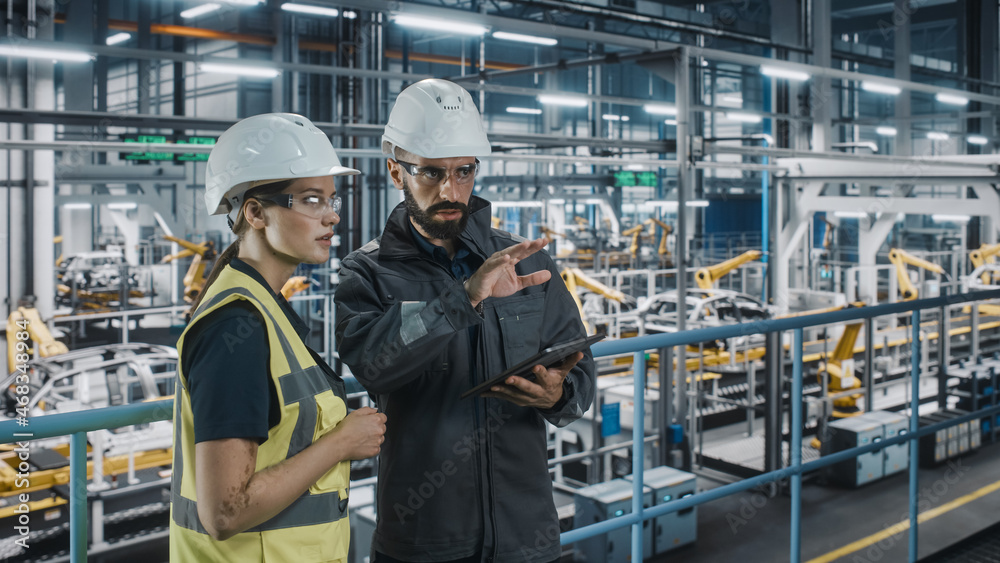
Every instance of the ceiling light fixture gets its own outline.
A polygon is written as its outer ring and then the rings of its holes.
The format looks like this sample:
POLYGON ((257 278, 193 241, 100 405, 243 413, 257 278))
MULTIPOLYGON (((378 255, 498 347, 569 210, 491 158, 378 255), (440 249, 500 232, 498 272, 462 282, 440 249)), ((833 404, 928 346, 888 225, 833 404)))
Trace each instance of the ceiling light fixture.
POLYGON ((677 110, 676 106, 663 105, 657 104, 645 104, 643 107, 646 112, 651 114, 658 115, 677 115, 677 110))
POLYGON ((196 6, 180 12, 180 16, 185 19, 191 19, 199 17, 218 10, 221 8, 221 4, 212 3, 207 3, 196 6))
POLYGON ((948 134, 941 132, 932 131, 927 133, 926 136, 928 139, 935 140, 948 140, 949 138, 948 134))
POLYGON ((896 86, 866 81, 862 81, 861 88, 865 91, 890 95, 899 95, 901 92, 901 88, 896 86))
POLYGON ((586 107, 589 102, 586 98, 562 95, 544 95, 537 95, 537 99, 541 104, 574 107, 586 107))
POLYGON ((664 122, 666 125, 675 126, 678 124, 677 120, 675 119, 666 119, 664 122))
POLYGON ((90 203, 82 202, 76 203, 68 203, 61 206, 63 209, 70 210, 78 210, 91 209, 92 205, 90 203))
POLYGON ((338 9, 334 8, 323 7, 296 3, 285 3, 281 5, 281 9, 285 11, 319 16, 332 17, 337 17, 340 13, 338 9))
POLYGON ((493 32, 492 37, 503 40, 528 43, 545 46, 554 46, 558 44, 558 40, 554 38, 543 37, 521 34, 499 31, 493 32))
POLYGON ((863 211, 834 211, 833 216, 841 218, 864 218, 868 217, 868 213, 863 211))
POLYGON ((539 115, 543 112, 541 109, 536 108, 514 107, 513 106, 505 108, 508 113, 520 114, 539 115))
POLYGON ((452 33, 466 35, 483 35, 489 30, 484 26, 467 22, 451 20, 445 20, 405 14, 397 14, 393 19, 396 24, 406 27, 436 31, 443 33, 452 33))
POLYGON ((687 207, 709 207, 709 200, 692 200, 685 203, 687 207))
POLYGON ((734 121, 738 121, 748 123, 759 123, 762 121, 762 117, 758 115, 746 113, 738 112, 727 112, 725 115, 726 118, 734 121))
POLYGON ((932 220, 939 222, 967 222, 971 219, 971 215, 943 214, 932 214, 932 220))
POLYGON ((6 45, 0 45, 0 56, 18 57, 25 58, 49 60, 56 62, 88 62, 94 60, 94 55, 85 52, 79 51, 33 47, 17 46, 8 44, 6 45))
POLYGON ((969 99, 965 97, 961 96, 944 93, 938 93, 935 97, 936 100, 942 103, 953 105, 957 105, 964 106, 969 103, 969 99))
POLYGON ((779 67, 778 67, 764 65, 760 67, 760 71, 762 74, 776 78, 780 78, 795 81, 804 81, 810 79, 810 74, 800 71, 779 67))
POLYGON ((357 13, 353 11, 347 10, 346 10, 342 13, 342 17, 348 19, 354 19, 357 17, 357 13))
POLYGON ((883 136, 897 136, 897 130, 895 127, 885 126, 880 126, 876 128, 876 134, 883 136))
POLYGON ((625 115, 607 114, 602 114, 602 118, 607 121, 621 121, 625 122, 629 121, 630 117, 625 115))
POLYGON ((248 77, 271 79, 276 77, 280 74, 280 70, 272 68, 257 67, 212 63, 206 63, 199 64, 199 70, 203 72, 210 73, 233 74, 248 77))
POLYGON ((110 36, 106 40, 106 45, 110 46, 119 44, 125 42, 131 38, 131 34, 125 32, 121 32, 110 36))
POLYGON ((967 142, 971 144, 980 145, 985 145, 989 143, 989 139, 987 137, 978 135, 972 135, 967 138, 967 142))
POLYGON ((127 210, 136 209, 138 206, 138 204, 134 202, 119 202, 115 203, 110 203, 106 206, 110 209, 117 210, 127 210))

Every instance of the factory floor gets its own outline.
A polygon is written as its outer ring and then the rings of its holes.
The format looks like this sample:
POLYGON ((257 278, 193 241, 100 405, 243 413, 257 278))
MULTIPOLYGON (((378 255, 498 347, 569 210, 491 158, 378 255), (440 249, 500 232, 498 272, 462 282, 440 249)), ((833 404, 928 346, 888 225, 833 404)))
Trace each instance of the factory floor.
MULTIPOLYGON (((806 476, 802 487, 801 561, 808 563, 849 563, 868 562, 893 563, 909 561, 908 529, 895 525, 908 519, 908 473, 903 472, 855 489, 821 484, 816 476, 806 476)), ((983 447, 977 452, 939 467, 919 470, 919 513, 918 559, 922 559, 1000 522, 1000 445, 984 440, 983 447)), ((716 563, 770 563, 790 560, 790 496, 783 494, 772 498, 761 492, 750 491, 699 506, 697 542, 672 552, 646 559, 655 562, 716 563)), ((699 472, 699 490, 707 490, 732 481, 732 477, 711 471, 699 472)))

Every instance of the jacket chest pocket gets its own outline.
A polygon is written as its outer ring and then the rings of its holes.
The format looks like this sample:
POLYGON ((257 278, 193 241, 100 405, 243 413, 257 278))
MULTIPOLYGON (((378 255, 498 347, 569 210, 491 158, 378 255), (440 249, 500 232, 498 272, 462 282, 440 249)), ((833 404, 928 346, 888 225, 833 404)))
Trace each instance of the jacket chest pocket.
POLYGON ((520 298, 515 301, 506 301, 495 305, 495 312, 500 329, 504 346, 505 367, 510 367, 537 353, 541 347, 541 328, 543 315, 544 297, 543 293, 520 298))

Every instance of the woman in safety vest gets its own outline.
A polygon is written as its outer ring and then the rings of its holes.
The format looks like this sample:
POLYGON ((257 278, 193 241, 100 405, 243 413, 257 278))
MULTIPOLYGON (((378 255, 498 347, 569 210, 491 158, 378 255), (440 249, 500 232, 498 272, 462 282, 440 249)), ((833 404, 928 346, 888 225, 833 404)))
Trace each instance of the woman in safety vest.
POLYGON ((342 165, 327 136, 307 119, 295 114, 263 114, 244 119, 225 132, 212 150, 207 165, 205 202, 211 214, 225 214, 237 240, 221 255, 192 309, 191 320, 177 343, 180 357, 174 421, 174 453, 170 534, 171 562, 250 561, 312 562, 347 561, 349 535, 347 508, 350 462, 378 454, 385 430, 385 416, 368 407, 347 413, 343 381, 303 341, 309 330, 279 292, 300 263, 323 264, 329 260, 334 228, 339 222, 340 201, 333 177, 360 173, 342 165))

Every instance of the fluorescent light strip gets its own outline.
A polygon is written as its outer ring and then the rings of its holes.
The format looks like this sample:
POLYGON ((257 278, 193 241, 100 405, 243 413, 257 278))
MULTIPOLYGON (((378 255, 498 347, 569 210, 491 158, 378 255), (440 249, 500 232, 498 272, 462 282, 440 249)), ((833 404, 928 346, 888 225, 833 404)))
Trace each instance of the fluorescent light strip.
POLYGON ((91 209, 91 203, 67 203, 62 206, 63 209, 70 210, 78 210, 91 209))
POLYGON ((538 115, 542 114, 542 110, 537 108, 511 107, 507 107, 506 110, 509 113, 519 114, 538 115))
POLYGON ((676 119, 667 119, 663 122, 667 125, 672 126, 676 126, 678 123, 676 119))
POLYGON ((800 71, 777 67, 763 65, 759 68, 761 73, 768 76, 785 79, 793 81, 804 81, 810 79, 810 74, 800 71))
POLYGON ((652 104, 645 104, 643 107, 646 112, 651 114, 658 115, 677 115, 677 109, 675 106, 652 104))
POLYGON ((110 209, 117 210, 125 210, 136 209, 138 206, 138 204, 133 202, 120 202, 116 203, 110 203, 106 206, 110 209))
POLYGON ((354 19, 357 17, 357 13, 353 11, 347 10, 346 10, 342 13, 342 17, 348 19, 354 19))
POLYGON ((125 42, 131 38, 131 34, 125 32, 121 32, 107 37, 106 41, 106 45, 110 46, 119 44, 125 42))
POLYGON ((727 119, 748 123, 759 123, 762 121, 762 117, 758 115, 746 113, 736 112, 727 112, 725 115, 727 119))
POLYGON ((270 79, 277 77, 280 73, 280 70, 271 68, 254 67, 213 63, 202 63, 198 66, 200 71, 208 73, 215 72, 213 73, 231 74, 243 76, 270 79))
POLYGON ((876 128, 876 134, 883 136, 897 136, 897 130, 895 127, 885 126, 880 126, 876 128))
POLYGON ((626 122, 630 120, 629 116, 625 116, 612 114, 605 114, 601 116, 604 120, 611 121, 622 121, 626 122))
POLYGON ((185 19, 190 19, 199 17, 220 9, 222 5, 213 3, 206 4, 203 4, 180 12, 180 16, 185 19))
POLYGON ((232 5, 249 6, 258 6, 263 4, 264 0, 223 0, 232 5))
POLYGON ((948 140, 949 138, 948 134, 945 133, 932 131, 927 133, 926 136, 928 139, 935 140, 948 140))
POLYGON ((989 139, 987 137, 976 135, 967 137, 967 143, 978 145, 985 145, 989 143, 989 139))
POLYGON ((340 13, 338 9, 294 3, 285 3, 281 5, 281 9, 285 11, 319 16, 332 17, 337 17, 340 13))
POLYGON ((709 201, 705 200, 694 200, 686 202, 686 206, 691 207, 709 207, 709 201))
POLYGON ((558 40, 554 38, 550 38, 499 31, 492 33, 492 37, 503 40, 528 43, 545 46, 554 46, 558 44, 558 40))
POLYGON ((587 99, 578 97, 559 95, 538 95, 537 99, 540 103, 548 105, 555 105, 573 107, 586 107, 589 102, 587 99))
POLYGON ((862 81, 861 86, 863 90, 871 92, 892 95, 899 95, 901 92, 901 88, 896 86, 866 81, 862 81))
POLYGON ((932 220, 939 222, 968 222, 972 217, 968 215, 936 214, 932 214, 932 220))
POLYGON ((65 50, 36 47, 28 47, 9 45, 0 45, 0 56, 27 58, 48 60, 60 62, 89 62, 95 58, 92 54, 80 51, 65 50))
POLYGON ((969 103, 969 99, 965 97, 961 96, 943 93, 938 93, 935 97, 936 100, 942 103, 953 105, 959 105, 964 106, 969 103))
POLYGON ((868 217, 868 213, 863 211, 834 211, 833 216, 841 218, 864 218, 868 217))
POLYGON ((483 35, 487 32, 487 28, 481 25, 452 20, 444 20, 411 15, 407 14, 397 14, 393 19, 397 25, 419 29, 423 29, 445 33, 453 33, 467 35, 483 35))

